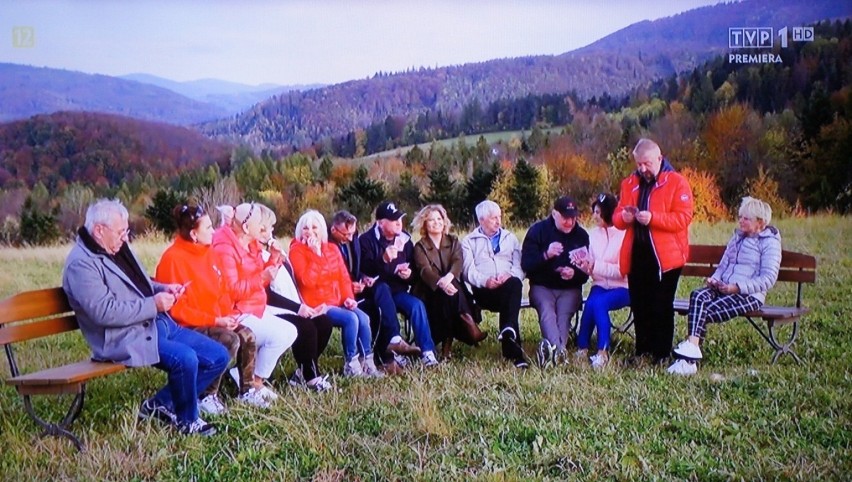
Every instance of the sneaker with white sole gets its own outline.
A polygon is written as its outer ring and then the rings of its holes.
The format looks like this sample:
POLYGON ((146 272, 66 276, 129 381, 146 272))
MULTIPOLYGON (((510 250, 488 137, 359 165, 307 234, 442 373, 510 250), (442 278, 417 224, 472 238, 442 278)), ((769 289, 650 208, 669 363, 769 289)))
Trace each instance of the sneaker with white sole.
POLYGON ((689 376, 693 375, 697 373, 697 365, 694 363, 683 359, 679 359, 674 362, 666 371, 671 374, 685 376, 689 376))
POLYGON ((421 357, 422 364, 426 367, 436 367, 439 363, 433 351, 424 351, 421 357))
POLYGON ((217 431, 214 425, 206 422, 199 417, 194 421, 189 423, 185 422, 178 424, 178 428, 181 433, 185 435, 193 435, 195 434, 205 436, 210 436, 215 435, 217 431))
POLYGON ((536 351, 537 361, 540 368, 544 369, 555 363, 556 347, 546 339, 542 339, 536 351))
POLYGON ((408 358, 402 355, 392 352, 393 358, 396 363, 402 368, 406 368, 409 364, 409 362, 408 358))
POLYGON ((608 356, 601 354, 596 354, 590 357, 591 367, 595 369, 601 369, 605 368, 609 360, 608 356))
POLYGON ((266 400, 270 402, 273 402, 279 399, 279 395, 269 386, 267 384, 263 384, 258 390, 261 396, 266 400))
POLYGON ((363 371, 362 367, 361 362, 357 355, 344 364, 343 371, 343 377, 359 377, 363 376, 363 371))
POLYGON ((677 355, 685 359, 692 360, 698 360, 702 359, 702 355, 701 350, 699 346, 694 344, 687 340, 684 340, 674 348, 673 352, 677 355))
POLYGON ((259 408, 266 409, 270 407, 270 402, 263 397, 259 389, 251 388, 246 392, 238 396, 237 401, 244 404, 259 408))
POLYGON ((228 372, 230 376, 238 388, 240 387, 240 376, 239 371, 237 367, 232 367, 228 372))
POLYGON ((209 415, 216 416, 226 414, 228 410, 217 394, 213 393, 205 397, 198 402, 198 408, 199 412, 209 415))
POLYGON ((373 378, 382 378, 386 375, 383 372, 379 371, 375 364, 373 354, 371 353, 364 356, 362 363, 362 372, 363 376, 373 378))
POLYGON ((333 385, 328 381, 328 375, 326 375, 321 377, 317 377, 316 381, 311 381, 305 384, 305 387, 310 390, 319 393, 329 391, 333 389, 333 385))
POLYGON ((154 419, 159 421, 168 425, 177 425, 177 416, 173 411, 164 405, 158 404, 152 397, 143 401, 138 412, 138 419, 141 421, 154 419))
POLYGON ((304 386, 305 382, 301 369, 297 368, 293 374, 288 380, 288 383, 292 386, 296 387, 299 386, 304 386))

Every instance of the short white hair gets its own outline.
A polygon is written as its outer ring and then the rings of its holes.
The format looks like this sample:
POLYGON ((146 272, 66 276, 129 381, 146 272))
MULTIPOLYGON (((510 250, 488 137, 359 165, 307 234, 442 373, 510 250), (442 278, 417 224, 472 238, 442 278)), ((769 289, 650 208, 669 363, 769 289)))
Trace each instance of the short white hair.
POLYGON ((301 240, 301 233, 304 227, 309 224, 315 224, 319 227, 319 231, 318 235, 321 242, 324 243, 328 242, 327 224, 322 214, 315 210, 307 210, 299 219, 295 228, 294 239, 301 240))
POLYGON ((771 223, 772 211, 769 204, 759 199, 747 196, 743 198, 742 202, 739 209, 739 215, 754 219, 759 221, 763 221, 767 226, 771 223))
POLYGON ((129 217, 128 211, 119 200, 102 198, 93 203, 87 210, 84 223, 85 229, 91 234, 93 234, 95 225, 107 225, 117 216, 126 221, 129 217))
POLYGON ((481 221, 485 218, 491 215, 495 215, 501 212, 501 208, 496 202, 489 200, 484 200, 476 206, 475 211, 478 221, 481 221))
POLYGON ((641 138, 637 143, 632 152, 635 159, 638 160, 648 156, 658 157, 661 156, 661 151, 659 145, 651 139, 645 138, 641 138))

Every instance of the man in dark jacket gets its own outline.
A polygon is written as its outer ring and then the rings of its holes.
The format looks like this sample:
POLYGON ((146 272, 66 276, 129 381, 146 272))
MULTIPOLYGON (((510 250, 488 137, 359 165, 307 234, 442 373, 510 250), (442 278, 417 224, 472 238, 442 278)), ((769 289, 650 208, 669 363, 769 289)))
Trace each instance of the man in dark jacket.
POLYGON ((576 202, 570 196, 562 196, 555 201, 551 216, 534 224, 527 233, 522 245, 521 266, 530 281, 529 301, 537 312, 543 339, 537 352, 539 364, 543 367, 552 362, 557 354, 565 351, 572 325, 571 321, 579 309, 582 298, 581 288, 589 276, 577 266, 577 260, 588 257, 589 235, 576 221, 578 213, 576 202))
POLYGON ((400 374, 403 368, 395 361, 394 354, 420 356, 421 352, 420 348, 408 344, 400 335, 399 323, 396 312, 396 308, 389 285, 373 277, 365 276, 361 271, 361 248, 357 228, 357 218, 346 210, 335 213, 329 226, 329 242, 338 246, 352 281, 352 287, 357 299, 365 301, 359 307, 370 316, 375 345, 375 353, 385 372, 389 374, 400 374))
MULTIPOLYGON (((392 202, 384 201, 376 209, 376 223, 368 230, 359 236, 361 252, 361 270, 364 275, 386 284, 389 288, 397 311, 406 316, 411 324, 416 343, 422 351, 421 359, 426 366, 438 365, 434 352, 434 343, 432 339, 425 307, 422 301, 408 292, 414 280, 412 276, 413 246, 410 235, 402 230, 402 218, 405 214, 392 202)), ((377 346, 375 351, 379 351, 383 347, 377 346)), ((391 339, 391 344, 396 340, 396 336, 391 339)))

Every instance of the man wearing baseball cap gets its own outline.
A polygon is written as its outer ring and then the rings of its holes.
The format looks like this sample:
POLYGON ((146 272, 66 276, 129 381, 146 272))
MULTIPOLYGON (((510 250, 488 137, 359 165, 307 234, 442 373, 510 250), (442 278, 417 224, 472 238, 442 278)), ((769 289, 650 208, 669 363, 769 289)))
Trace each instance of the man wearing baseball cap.
POLYGON ((526 235, 522 246, 521 265, 530 282, 529 301, 538 314, 542 337, 537 354, 539 364, 543 368, 552 363, 558 353, 564 353, 572 326, 572 320, 579 309, 582 297, 581 288, 588 278, 587 274, 578 267, 578 261, 588 256, 589 237, 587 232, 577 224, 578 209, 575 200, 569 196, 562 196, 555 201, 551 215, 531 226, 526 235))
MULTIPOLYGON (((434 343, 432 339, 425 307, 422 301, 408 292, 414 280, 412 276, 413 246, 410 235, 402 229, 402 219, 405 213, 398 208, 394 202, 384 200, 376 209, 376 223, 359 237, 361 252, 361 270, 364 275, 373 278, 377 277, 376 282, 386 283, 389 288, 397 311, 402 312, 408 319, 411 324, 416 343, 422 351, 421 359, 426 367, 437 366, 437 360, 434 354, 434 343)), ((377 335, 376 352, 385 353, 388 345, 400 344, 401 339, 397 320, 394 332, 377 335)), ((382 362, 395 360, 404 364, 405 358, 393 357, 394 353, 390 353, 391 359, 382 362)), ((383 320, 382 329, 388 323, 383 320)))

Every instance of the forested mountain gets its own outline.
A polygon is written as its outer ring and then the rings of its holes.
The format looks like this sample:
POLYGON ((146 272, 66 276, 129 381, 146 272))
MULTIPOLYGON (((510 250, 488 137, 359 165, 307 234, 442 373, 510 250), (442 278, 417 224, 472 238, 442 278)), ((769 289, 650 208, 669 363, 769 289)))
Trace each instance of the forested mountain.
POLYGON ((34 115, 65 111, 85 111, 117 114, 142 119, 186 125, 219 118, 230 114, 225 109, 211 104, 191 99, 164 88, 129 80, 102 75, 92 75, 79 72, 4 63, 0 63, 0 121, 24 119, 34 115))
POLYGON ((21 186, 31 187, 39 181, 51 189, 75 182, 102 187, 119 185, 131 174, 144 176, 149 173, 156 179, 172 177, 185 170, 216 164, 225 170, 233 147, 218 141, 211 140, 188 128, 99 113, 61 112, 55 114, 35 116, 27 120, 0 124, 0 188, 10 188, 21 186))
POLYGON ((808 24, 820 19, 852 17, 852 9, 847 2, 820 0, 805 2, 790 0, 747 0, 738 2, 705 7, 651 22, 642 22, 615 33, 585 48, 557 56, 536 56, 394 73, 378 73, 370 79, 357 80, 306 92, 291 92, 274 97, 233 118, 204 124, 201 129, 212 137, 245 143, 255 148, 299 148, 326 138, 334 138, 388 119, 401 118, 403 123, 429 111, 444 117, 457 117, 466 109, 477 109, 501 100, 521 98, 528 96, 572 92, 582 99, 604 95, 619 96, 652 80, 690 69, 728 49, 728 28, 745 25, 782 27, 808 24))

